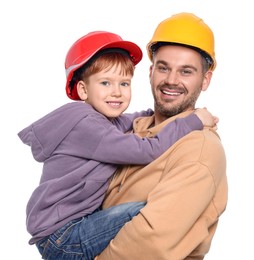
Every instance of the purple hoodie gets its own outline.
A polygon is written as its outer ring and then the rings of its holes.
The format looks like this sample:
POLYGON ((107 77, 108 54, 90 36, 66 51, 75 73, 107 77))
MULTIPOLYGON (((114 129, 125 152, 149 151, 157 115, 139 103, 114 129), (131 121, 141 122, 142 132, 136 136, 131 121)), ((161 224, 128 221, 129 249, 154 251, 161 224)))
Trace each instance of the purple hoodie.
POLYGON ((43 162, 43 170, 39 186, 33 192, 27 204, 27 230, 33 236, 28 243, 33 244, 42 238, 51 234, 71 220, 90 214, 101 205, 111 177, 119 164, 148 164, 159 156, 180 138, 194 130, 204 129, 202 123, 196 115, 192 114, 182 119, 177 119, 163 128, 161 132, 154 138, 141 138, 133 134, 122 134, 132 130, 132 123, 135 118, 142 116, 150 116, 154 113, 151 109, 131 114, 125 114, 111 121, 84 102, 71 102, 53 111, 19 132, 18 135, 23 142, 31 147, 34 158, 39 162, 43 162))

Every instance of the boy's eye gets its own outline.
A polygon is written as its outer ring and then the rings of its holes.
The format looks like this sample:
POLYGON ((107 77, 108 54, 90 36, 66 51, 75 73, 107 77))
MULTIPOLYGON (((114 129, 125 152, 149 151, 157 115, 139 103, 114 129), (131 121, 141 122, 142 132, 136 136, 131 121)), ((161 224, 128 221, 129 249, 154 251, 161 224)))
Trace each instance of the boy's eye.
POLYGON ((109 82, 107 81, 102 81, 101 84, 105 86, 108 86, 109 84, 109 82))
POLYGON ((124 82, 122 83, 121 84, 121 85, 126 87, 130 85, 130 83, 124 82))

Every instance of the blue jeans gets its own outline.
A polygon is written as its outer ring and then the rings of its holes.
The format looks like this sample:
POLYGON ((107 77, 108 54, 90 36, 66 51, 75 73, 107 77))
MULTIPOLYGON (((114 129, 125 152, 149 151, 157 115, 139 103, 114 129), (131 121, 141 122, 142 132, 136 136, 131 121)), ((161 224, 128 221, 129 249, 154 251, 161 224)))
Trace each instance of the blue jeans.
POLYGON ((136 215, 138 214, 140 210, 146 204, 143 202, 130 202, 122 204, 103 210, 99 210, 90 215, 71 221, 49 236, 44 238, 35 244, 42 256, 42 259, 53 260, 93 260, 95 256, 101 253, 109 243, 111 239, 113 239, 124 224, 132 219, 136 215))

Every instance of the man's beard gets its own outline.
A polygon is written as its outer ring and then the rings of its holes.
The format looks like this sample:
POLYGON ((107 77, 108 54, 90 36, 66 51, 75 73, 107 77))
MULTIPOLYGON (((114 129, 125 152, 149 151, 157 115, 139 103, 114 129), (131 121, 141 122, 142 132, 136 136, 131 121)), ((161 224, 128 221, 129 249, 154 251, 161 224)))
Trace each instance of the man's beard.
POLYGON ((160 102, 157 98, 154 92, 153 93, 155 108, 156 112, 157 111, 163 116, 168 118, 176 115, 185 111, 192 109, 196 108, 195 107, 196 102, 200 94, 201 90, 201 88, 199 88, 193 93, 192 93, 190 97, 189 97, 181 103, 174 105, 169 106, 165 106, 165 103, 171 104, 171 101, 165 101, 164 99, 164 103, 160 102))

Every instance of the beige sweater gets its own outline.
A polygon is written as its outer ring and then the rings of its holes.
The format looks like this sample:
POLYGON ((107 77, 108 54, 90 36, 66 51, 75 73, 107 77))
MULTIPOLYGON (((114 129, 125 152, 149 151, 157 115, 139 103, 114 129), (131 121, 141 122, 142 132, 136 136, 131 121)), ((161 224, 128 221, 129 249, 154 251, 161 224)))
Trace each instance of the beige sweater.
MULTIPOLYGON (((124 226, 106 249, 98 256, 95 260, 163 260, 202 259, 209 250, 214 233, 217 227, 219 217, 224 212, 227 202, 227 195, 226 160, 224 150, 219 137, 212 129, 205 129, 201 131, 194 131, 181 139, 160 157, 153 162, 146 166, 127 166, 118 171, 112 180, 103 206, 105 208, 128 201, 147 201, 147 205, 142 209, 140 214, 134 218, 124 226)), ((161 124, 147 130, 153 121, 153 117, 136 119, 134 126, 134 131, 141 136, 153 136, 167 123, 175 119, 174 116, 161 124)), ((191 112, 185 112, 176 117, 183 117, 191 112)))

